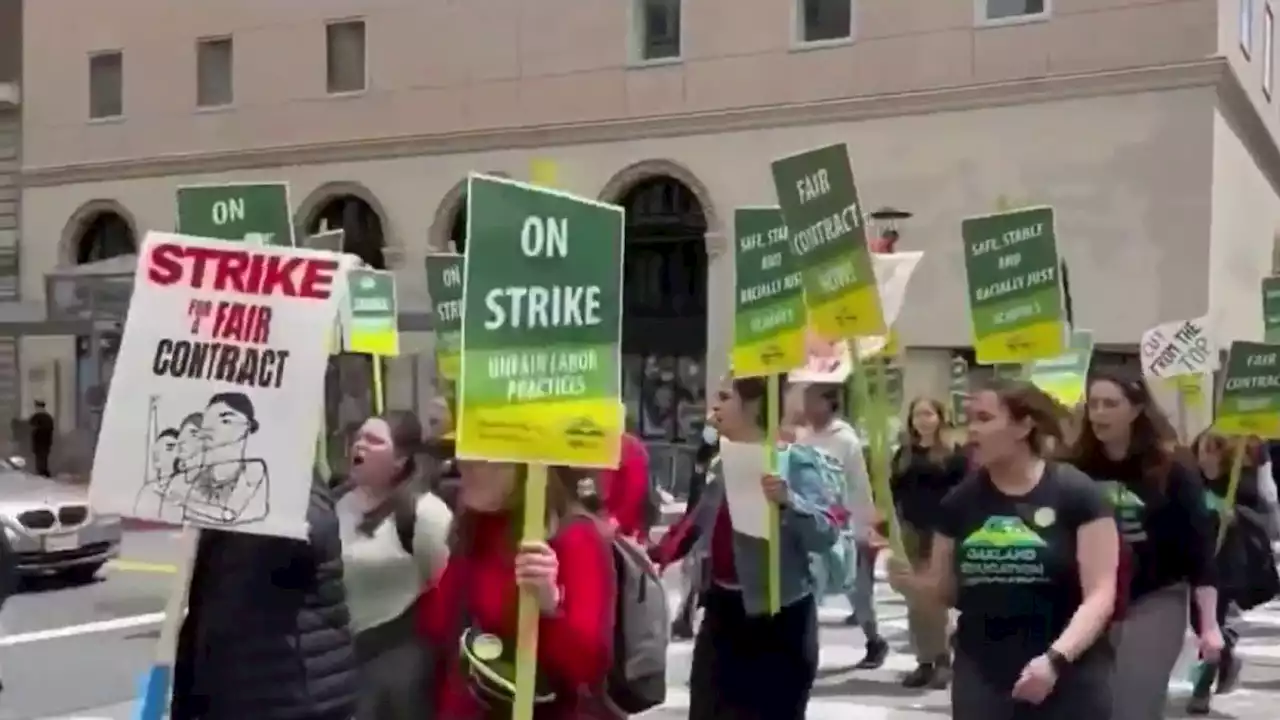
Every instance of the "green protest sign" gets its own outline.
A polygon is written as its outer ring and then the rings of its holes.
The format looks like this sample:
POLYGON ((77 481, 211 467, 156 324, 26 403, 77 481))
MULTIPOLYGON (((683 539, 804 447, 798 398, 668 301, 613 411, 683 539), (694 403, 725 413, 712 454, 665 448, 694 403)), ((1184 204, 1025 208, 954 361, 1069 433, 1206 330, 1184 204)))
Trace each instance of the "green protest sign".
POLYGON ((227 240, 244 241, 262 245, 293 246, 295 241, 288 183, 231 183, 216 185, 198 185, 180 186, 177 191, 177 232, 186 235, 227 240))
POLYGON ((1092 331, 1084 330, 1074 330, 1067 350, 1056 357, 1033 361, 1028 368, 1028 377, 1031 382, 1067 408, 1073 408, 1083 400, 1094 347, 1092 331))
POLYGON ((1064 351, 1067 340, 1067 326, 1056 246, 1053 208, 1037 207, 965 219, 962 224, 970 316, 977 360, 983 364, 1024 363, 1038 359, 1055 357, 1064 351))
POLYGON ((1262 279, 1262 294, 1264 333, 1264 338, 1267 343, 1280 343, 1280 276, 1262 279))
POLYGON ((621 293, 624 212, 622 208, 506 179, 472 173, 467 180, 468 225, 462 303, 462 345, 457 452, 459 457, 546 465, 563 464, 585 467, 616 467, 623 421, 620 380, 621 293))
POLYGON ((461 359, 461 313, 463 293, 463 254, 428 254, 425 263, 428 289, 431 299, 433 312, 437 365, 440 375, 449 380, 457 381, 461 359))
POLYGON ((763 376, 783 373, 803 365, 805 360, 805 318, 804 295, 797 263, 788 240, 787 229, 778 208, 740 208, 735 211, 735 316, 732 366, 736 377, 763 376))
POLYGON ((1271 439, 1280 439, 1280 344, 1237 341, 1232 343, 1225 365, 1225 373, 1214 424, 1215 431, 1228 435, 1255 436, 1271 439))
POLYGON ((954 425, 960 427, 968 424, 967 411, 967 404, 969 392, 969 364, 964 357, 957 355, 951 359, 949 389, 951 418, 954 425))
POLYGON ((810 327, 824 340, 835 341, 858 337, 884 335, 887 330, 881 307, 879 292, 866 240, 862 209, 845 144, 838 144, 809 151, 773 161, 772 172, 779 203, 799 265, 810 327))
POLYGON ((399 352, 398 335, 398 316, 394 275, 390 272, 368 268, 360 268, 348 272, 348 292, 347 301, 344 305, 344 349, 348 352, 387 357, 397 356, 399 352))

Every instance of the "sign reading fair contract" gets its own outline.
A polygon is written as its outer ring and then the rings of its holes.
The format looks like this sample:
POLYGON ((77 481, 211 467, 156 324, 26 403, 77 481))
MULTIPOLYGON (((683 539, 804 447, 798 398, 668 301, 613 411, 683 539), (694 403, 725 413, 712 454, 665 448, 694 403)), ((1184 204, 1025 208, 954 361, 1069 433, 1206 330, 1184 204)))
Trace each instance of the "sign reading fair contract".
POLYGON ((1264 335, 1265 341, 1269 343, 1280 343, 1280 277, 1263 278, 1261 290, 1263 309, 1264 335))
POLYGON ((795 255, 798 259, 810 324, 822 338, 832 340, 885 334, 887 330, 865 234, 862 211, 845 144, 839 144, 776 160, 771 165, 778 199, 795 255))
POLYGON ((735 211, 735 311, 732 365, 735 376, 742 377, 779 374, 800 366, 805 360, 805 319, 804 292, 797 262, 788 239, 787 229, 778 208, 740 208, 735 211))
POLYGON ((346 260, 324 252, 266 246, 230 245, 222 241, 150 232, 141 249, 130 306, 94 461, 90 497, 96 511, 177 524, 305 539, 305 516, 311 490, 312 464, 321 415, 314 412, 316 394, 323 385, 328 357, 329 331, 345 288, 346 260))
POLYGON ((622 208, 506 179, 474 174, 468 177, 467 203, 468 227, 464 271, 457 455, 462 458, 485 459, 535 464, 614 467, 618 459, 623 418, 620 396, 620 353, 623 214, 622 208))
POLYGON ((398 319, 394 276, 391 272, 367 268, 359 268, 349 271, 347 278, 348 300, 343 306, 344 349, 348 352, 385 357, 393 357, 399 355, 398 319))
POLYGON ((431 254, 426 256, 427 287, 431 298, 434 324, 436 357, 438 371, 443 378, 453 381, 458 380, 461 356, 462 291, 463 285, 463 256, 459 254, 431 254))
POLYGON ((180 186, 177 191, 177 232, 185 235, 247 242, 256 245, 294 246, 294 232, 288 185, 284 183, 233 183, 229 184, 180 186))
POLYGON ((1215 430, 1228 435, 1252 435, 1270 439, 1280 439, 1280 345, 1237 341, 1232 343, 1226 363, 1226 370, 1214 423, 1215 430))
POLYGON ((1055 237, 1053 208, 1037 207, 965 219, 962 224, 971 323, 977 362, 984 364, 1018 364, 1061 355, 1066 348, 1068 333, 1055 237))
POLYGON ((1027 376, 1029 381, 1067 408, 1072 408, 1084 399, 1094 347, 1093 333, 1087 330, 1076 330, 1072 332, 1069 345, 1065 352, 1056 357, 1033 361, 1027 368, 1027 376))

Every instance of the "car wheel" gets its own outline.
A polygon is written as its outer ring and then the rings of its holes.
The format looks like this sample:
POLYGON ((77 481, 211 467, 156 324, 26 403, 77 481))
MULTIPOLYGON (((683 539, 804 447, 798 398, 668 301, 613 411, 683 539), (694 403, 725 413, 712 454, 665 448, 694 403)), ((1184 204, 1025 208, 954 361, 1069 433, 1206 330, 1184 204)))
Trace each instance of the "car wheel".
POLYGON ((98 571, 103 567, 104 563, 93 563, 73 567, 63 571, 62 576, 70 581, 80 584, 87 584, 95 581, 98 571))

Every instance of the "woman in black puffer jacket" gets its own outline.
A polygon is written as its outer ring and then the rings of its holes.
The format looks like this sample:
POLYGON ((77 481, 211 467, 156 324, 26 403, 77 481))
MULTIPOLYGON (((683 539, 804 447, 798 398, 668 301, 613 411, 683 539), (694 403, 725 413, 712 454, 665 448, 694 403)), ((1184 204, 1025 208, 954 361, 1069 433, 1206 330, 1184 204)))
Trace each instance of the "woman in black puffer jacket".
POLYGON ((175 661, 171 720, 350 720, 355 713, 358 681, 343 580, 340 538, 331 490, 318 477, 314 479, 307 513, 308 541, 208 530, 202 532, 190 589, 189 610, 181 631, 175 661))

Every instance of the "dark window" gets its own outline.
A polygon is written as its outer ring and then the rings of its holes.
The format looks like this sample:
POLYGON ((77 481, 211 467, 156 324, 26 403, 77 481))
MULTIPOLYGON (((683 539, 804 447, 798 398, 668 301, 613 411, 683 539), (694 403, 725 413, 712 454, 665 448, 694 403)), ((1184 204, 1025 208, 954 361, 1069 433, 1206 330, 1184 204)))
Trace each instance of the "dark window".
POLYGON ((123 116, 123 57, 121 51, 111 51, 91 55, 89 59, 89 119, 103 119, 123 116))
POLYGON ((681 0, 638 0, 639 8, 638 28, 639 38, 639 52, 641 60, 653 60, 679 57, 681 53, 681 0))
POLYGON ((352 195, 342 195, 326 202, 308 223, 307 232, 312 235, 327 231, 340 230, 344 232, 342 248, 344 252, 356 255, 373 268, 386 269, 383 225, 380 217, 364 200, 352 195))
POLYGON ((76 247, 76 264, 85 264, 136 253, 136 244, 132 230, 127 222, 118 214, 111 212, 103 212, 96 215, 85 224, 79 236, 76 247))
POLYGON ((197 106, 203 108, 227 106, 234 102, 233 65, 233 42, 231 38, 199 40, 197 47, 197 106))
POLYGON ((986 18, 992 20, 1041 15, 1046 12, 1046 0, 985 0, 986 18))
POLYGON ((357 92, 366 89, 367 80, 366 29, 362 19, 330 23, 326 29, 327 89, 330 94, 357 92))
POLYGON ((801 34, 800 39, 804 42, 817 42, 850 38, 852 34, 852 0, 801 0, 801 34))

